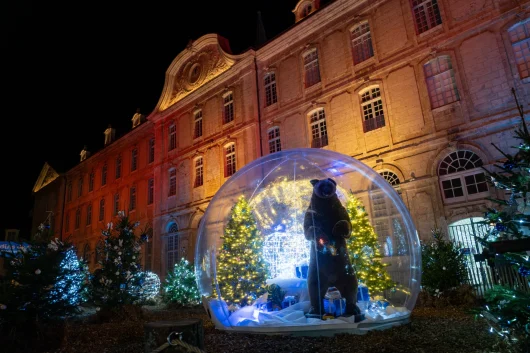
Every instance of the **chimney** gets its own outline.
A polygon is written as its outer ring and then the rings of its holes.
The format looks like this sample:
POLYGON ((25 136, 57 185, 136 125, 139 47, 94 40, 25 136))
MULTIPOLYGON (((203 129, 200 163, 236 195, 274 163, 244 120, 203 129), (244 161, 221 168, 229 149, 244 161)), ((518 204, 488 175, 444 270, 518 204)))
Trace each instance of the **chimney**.
POLYGON ((107 129, 104 131, 105 139, 104 145, 106 146, 114 141, 115 137, 115 129, 111 127, 111 124, 109 124, 107 129))
POLYGON ((81 152, 80 153, 80 163, 89 157, 90 157, 90 153, 87 149, 87 147, 85 144, 81 152))
POLYGON ((140 113, 140 108, 137 108, 136 112, 133 116, 131 120, 132 120, 132 127, 133 129, 143 123, 145 119, 145 117, 144 115, 140 113))

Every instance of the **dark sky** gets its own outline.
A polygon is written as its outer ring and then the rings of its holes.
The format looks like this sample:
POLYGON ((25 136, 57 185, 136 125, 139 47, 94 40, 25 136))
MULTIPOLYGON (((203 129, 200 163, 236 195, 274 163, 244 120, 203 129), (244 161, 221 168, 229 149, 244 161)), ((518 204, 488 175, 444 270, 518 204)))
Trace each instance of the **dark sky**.
POLYGON ((1 240, 4 228, 18 228, 28 233, 33 201, 31 191, 45 161, 61 173, 78 163, 80 149, 86 144, 92 153, 101 149, 104 141, 103 132, 109 123, 116 128, 118 136, 130 130, 132 117, 138 106, 144 114, 149 114, 157 103, 163 88, 165 72, 175 57, 183 50, 190 39, 196 39, 207 33, 217 33, 228 39, 234 54, 239 54, 255 44, 257 10, 261 13, 268 40, 294 24, 293 10, 297 0, 209 1, 148 1, 126 2, 104 1, 34 2, 27 0, 6 0, 0 6, 2 61, 2 94, 1 137, 3 160, 2 212, 0 218, 1 240))

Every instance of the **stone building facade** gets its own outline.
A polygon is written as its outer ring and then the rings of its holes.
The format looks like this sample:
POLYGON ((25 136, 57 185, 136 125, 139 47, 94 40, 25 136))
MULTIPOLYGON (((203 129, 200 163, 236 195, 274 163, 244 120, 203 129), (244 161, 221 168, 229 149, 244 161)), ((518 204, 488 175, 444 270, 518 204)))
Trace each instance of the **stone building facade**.
MULTIPOLYGON (((263 155, 292 148, 307 147, 330 149, 356 158, 378 171, 397 189, 411 214, 421 239, 428 239, 432 228, 448 229, 451 224, 483 215, 488 197, 496 193, 485 181, 482 166, 489 168, 503 156, 491 144, 507 151, 514 144, 513 131, 520 122, 511 88, 515 91, 526 112, 530 104, 530 1, 494 0, 461 1, 457 0, 335 0, 321 7, 319 0, 301 0, 294 9, 296 24, 259 47, 236 55, 231 52, 227 40, 215 34, 208 34, 194 41, 175 58, 167 71, 163 92, 153 112, 129 133, 88 158, 66 173, 66 199, 61 234, 71 235, 86 254, 93 252, 101 229, 118 209, 130 209, 133 219, 153 226, 153 236, 144 256, 144 266, 163 275, 182 256, 193 259, 198 226, 210 200, 223 183, 241 167, 263 155), (116 177, 117 159, 121 158, 121 175, 116 177), (106 185, 101 185, 104 167, 107 175, 106 185), (130 169, 135 157, 137 161, 137 170, 130 169), (92 219, 88 225, 89 206, 92 219), (99 210, 104 203, 103 217, 99 210)), ((381 233, 393 231, 388 206, 372 200, 369 211, 376 229, 381 233)))

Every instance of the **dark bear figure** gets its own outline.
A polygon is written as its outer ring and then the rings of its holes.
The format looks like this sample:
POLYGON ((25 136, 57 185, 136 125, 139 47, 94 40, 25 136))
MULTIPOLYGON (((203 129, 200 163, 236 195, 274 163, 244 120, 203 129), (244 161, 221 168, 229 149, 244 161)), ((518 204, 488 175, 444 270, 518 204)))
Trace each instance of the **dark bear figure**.
POLYGON ((336 194, 336 183, 332 178, 321 180, 314 179, 310 181, 313 186, 313 192, 309 207, 305 214, 304 223, 304 237, 311 242, 310 261, 307 282, 311 304, 311 309, 307 315, 309 317, 321 318, 324 313, 323 302, 324 297, 329 287, 336 287, 346 301, 345 316, 355 315, 355 323, 364 319, 356 303, 357 299, 358 281, 347 251, 346 240, 351 234, 351 225, 349 216, 346 209, 341 203, 336 194))

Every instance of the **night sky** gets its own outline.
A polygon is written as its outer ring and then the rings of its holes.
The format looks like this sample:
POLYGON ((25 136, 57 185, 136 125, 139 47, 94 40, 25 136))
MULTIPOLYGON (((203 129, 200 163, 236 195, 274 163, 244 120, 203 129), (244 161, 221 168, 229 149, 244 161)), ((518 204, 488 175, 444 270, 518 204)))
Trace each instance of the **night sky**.
POLYGON ((216 33, 228 39, 233 53, 238 54, 255 45, 257 11, 260 11, 268 40, 295 24, 293 11, 297 0, 258 0, 237 2, 246 5, 236 5, 235 1, 145 1, 116 3, 112 1, 32 2, 25 0, 9 0, 0 5, 2 48, 2 124, 3 182, 1 202, 3 211, 0 217, 0 228, 2 241, 5 228, 18 228, 27 236, 31 225, 32 189, 45 162, 61 173, 79 163, 79 153, 85 144, 92 153, 102 149, 104 140, 103 132, 109 123, 116 128, 118 138, 131 129, 131 119, 137 108, 147 115, 154 109, 162 92, 166 70, 177 55, 184 50, 188 41, 209 33, 216 33))

